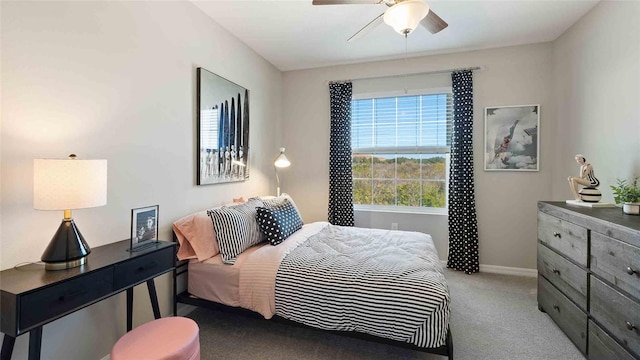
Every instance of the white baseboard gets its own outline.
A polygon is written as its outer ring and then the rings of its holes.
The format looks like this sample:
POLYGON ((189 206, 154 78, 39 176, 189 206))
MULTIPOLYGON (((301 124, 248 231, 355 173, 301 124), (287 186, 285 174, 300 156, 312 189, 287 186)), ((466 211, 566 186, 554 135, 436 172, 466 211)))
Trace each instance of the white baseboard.
POLYGON ((494 273, 499 274, 520 276, 531 277, 537 277, 537 269, 520 268, 491 265, 486 265, 480 264, 480 271, 487 273, 494 273))
MULTIPOLYGON (((537 269, 520 268, 491 265, 479 264, 480 272, 519 276, 530 277, 537 277, 537 269)), ((442 265, 446 268, 447 260, 441 260, 442 265)))
POLYGON ((99 360, 110 360, 110 354, 109 354, 104 357, 99 360))

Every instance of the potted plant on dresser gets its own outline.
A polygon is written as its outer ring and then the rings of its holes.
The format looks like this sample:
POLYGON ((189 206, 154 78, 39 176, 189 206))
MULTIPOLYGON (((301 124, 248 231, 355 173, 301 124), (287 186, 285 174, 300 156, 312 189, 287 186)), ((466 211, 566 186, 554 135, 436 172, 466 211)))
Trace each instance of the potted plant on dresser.
POLYGON ((636 215, 640 215, 640 187, 638 184, 638 178, 636 178, 628 184, 626 180, 617 179, 617 186, 613 185, 610 186, 614 193, 614 199, 617 205, 623 203, 623 212, 627 214, 636 215))

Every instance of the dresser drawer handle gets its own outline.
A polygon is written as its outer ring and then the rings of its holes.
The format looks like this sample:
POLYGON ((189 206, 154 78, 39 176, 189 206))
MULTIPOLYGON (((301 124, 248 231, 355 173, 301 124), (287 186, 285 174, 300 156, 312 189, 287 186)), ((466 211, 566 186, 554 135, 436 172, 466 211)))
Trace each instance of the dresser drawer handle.
POLYGON ((553 236, 559 238, 563 237, 561 235, 561 234, 557 232, 553 232, 553 236))
POLYGON ((553 310, 554 308, 558 313, 560 310, 559 306, 554 304, 553 306, 553 310))
POLYGON ((553 267, 552 272, 558 275, 560 275, 561 272, 559 272, 561 271, 555 268, 554 269, 553 267))
POLYGON ((138 267, 137 272, 143 272, 147 270, 151 269, 157 266, 158 265, 157 262, 154 261, 146 266, 142 266, 138 267))
POLYGON ((637 273, 637 271, 630 267, 627 267, 626 272, 630 275, 635 275, 633 274, 637 273))
POLYGON ((77 297, 87 294, 87 292, 85 289, 81 289, 73 292, 70 292, 66 294, 59 296, 58 301, 61 302, 69 301, 77 297))
POLYGON ((631 323, 627 321, 626 324, 627 329, 631 331, 634 331, 632 330, 636 329, 636 326, 631 323))

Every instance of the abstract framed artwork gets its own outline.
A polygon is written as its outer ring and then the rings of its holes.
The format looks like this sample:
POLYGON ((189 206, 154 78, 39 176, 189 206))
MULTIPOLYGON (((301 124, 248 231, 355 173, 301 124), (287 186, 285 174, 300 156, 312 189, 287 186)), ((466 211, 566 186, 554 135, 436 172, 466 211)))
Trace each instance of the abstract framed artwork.
POLYGON ((245 181, 249 176, 249 90, 223 78, 199 66, 197 70, 197 121, 198 125, 197 156, 197 184, 201 185, 245 181))
POLYGON ((484 147, 484 171, 539 171, 539 147, 540 105, 518 105, 516 106, 498 106, 485 108, 484 147))

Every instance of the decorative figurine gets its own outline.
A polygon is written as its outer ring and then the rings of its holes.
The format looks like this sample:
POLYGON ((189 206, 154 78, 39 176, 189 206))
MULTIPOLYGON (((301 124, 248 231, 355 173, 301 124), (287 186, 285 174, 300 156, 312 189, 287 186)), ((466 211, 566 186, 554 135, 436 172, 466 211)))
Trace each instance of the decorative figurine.
POLYGON ((600 184, 599 180, 595 177, 593 168, 591 164, 587 163, 585 158, 581 153, 574 156, 576 161, 580 166, 580 177, 575 177, 569 176, 568 179, 572 192, 576 201, 597 202, 601 199, 601 193, 597 188, 600 184), (586 187, 578 191, 578 185, 582 185, 586 187))

